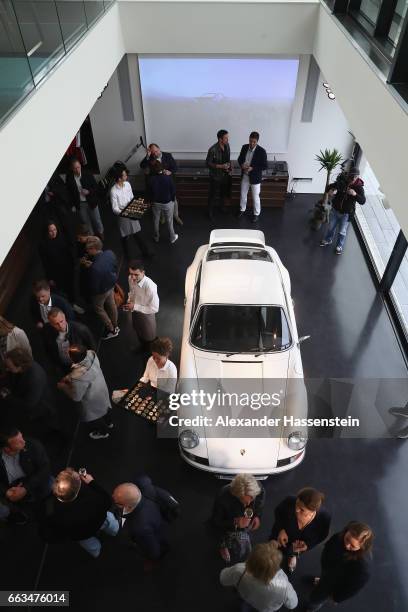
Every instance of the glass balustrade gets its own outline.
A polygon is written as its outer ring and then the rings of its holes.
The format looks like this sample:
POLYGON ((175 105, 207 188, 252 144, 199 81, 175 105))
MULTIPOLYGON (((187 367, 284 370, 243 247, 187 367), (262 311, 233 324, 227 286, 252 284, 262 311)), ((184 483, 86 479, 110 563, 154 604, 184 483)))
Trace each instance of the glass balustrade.
POLYGON ((114 2, 110 1, 84 0, 0 0, 0 125, 6 121, 19 105, 35 88, 76 43, 86 34, 88 30, 109 8, 114 2))

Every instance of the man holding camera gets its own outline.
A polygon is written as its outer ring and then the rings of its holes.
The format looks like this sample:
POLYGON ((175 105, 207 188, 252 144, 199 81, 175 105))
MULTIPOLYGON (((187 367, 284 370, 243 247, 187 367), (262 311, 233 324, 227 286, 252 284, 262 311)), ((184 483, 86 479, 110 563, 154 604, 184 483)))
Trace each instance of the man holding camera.
POLYGON ((320 242, 320 246, 324 247, 332 244, 337 228, 338 234, 335 252, 337 255, 341 255, 343 251, 349 222, 355 214, 356 201, 362 206, 366 200, 364 189, 364 182, 359 176, 359 169, 353 166, 348 172, 343 172, 337 177, 336 181, 328 186, 326 192, 332 200, 332 209, 327 232, 324 239, 320 242))

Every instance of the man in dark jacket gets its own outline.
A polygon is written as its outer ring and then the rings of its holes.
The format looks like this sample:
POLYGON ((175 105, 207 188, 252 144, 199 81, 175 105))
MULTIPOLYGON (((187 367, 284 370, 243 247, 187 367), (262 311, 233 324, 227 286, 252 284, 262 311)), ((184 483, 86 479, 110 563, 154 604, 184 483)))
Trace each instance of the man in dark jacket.
MULTIPOLYGON (((178 170, 176 161, 175 160, 171 153, 162 152, 157 144, 153 143, 148 146, 146 157, 141 161, 140 166, 144 171, 146 176, 146 198, 150 200, 152 196, 150 189, 150 182, 149 178, 151 173, 151 162, 160 161, 164 174, 171 177, 174 184, 174 176, 178 170)), ((174 196, 174 208, 173 215, 174 221, 180 225, 184 225, 179 216, 178 205, 177 199, 174 196)))
POLYGON ((115 254, 110 250, 103 251, 101 239, 91 235, 86 242, 86 252, 89 258, 88 271, 89 294, 91 298, 95 312, 100 318, 104 324, 106 329, 106 335, 101 339, 110 339, 118 336, 120 330, 118 326, 118 314, 116 304, 114 298, 114 287, 117 281, 117 260, 115 254))
POLYGON ((340 603, 356 595, 370 579, 370 570, 369 561, 373 538, 373 533, 367 524, 351 521, 341 533, 334 534, 325 544, 321 559, 322 574, 320 578, 315 579, 315 587, 310 596, 305 609, 308 612, 314 612, 318 610, 328 601, 340 603))
POLYGON ((70 169, 67 173, 66 178, 66 184, 73 203, 77 210, 80 214, 82 222, 90 228, 92 232, 103 240, 104 238, 104 229, 100 215, 99 206, 98 186, 94 177, 91 172, 81 167, 81 163, 74 157, 70 164, 70 169))
POLYGON ((40 532, 43 538, 49 542, 65 540, 77 541, 89 554, 95 558, 99 556, 102 546, 100 541, 96 536, 100 531, 113 537, 118 533, 119 527, 118 521, 110 511, 111 501, 109 494, 98 484, 90 474, 80 474, 73 469, 68 467, 58 474, 53 485, 53 496, 46 505, 45 512, 40 525, 40 532))
POLYGON ((337 178, 335 182, 329 185, 326 192, 332 200, 332 208, 327 232, 324 239, 320 242, 320 246, 324 247, 330 245, 333 241, 337 227, 338 231, 337 243, 335 251, 338 255, 342 254, 346 237, 349 221, 354 217, 356 202, 362 205, 366 202, 364 187, 364 183, 360 177, 358 168, 352 167, 348 173, 343 172, 337 178))
POLYGON ((226 212, 225 205, 230 202, 232 181, 231 176, 232 166, 231 168, 229 138, 228 131, 220 129, 217 133, 217 142, 209 148, 206 159, 206 165, 209 169, 208 215, 211 221, 214 222, 214 205, 216 200, 219 199, 221 212, 226 212))
POLYGON ((178 239, 178 235, 175 233, 173 223, 173 215, 175 195, 175 189, 173 181, 170 176, 166 175, 159 161, 154 161, 151 165, 151 172, 150 185, 152 201, 152 210, 154 226, 154 240, 159 243, 160 216, 163 214, 168 227, 170 240, 172 244, 178 239))
POLYGON ((261 211, 260 192, 262 177, 262 171, 267 169, 267 157, 266 150, 258 145, 259 137, 259 132, 251 132, 249 139, 249 144, 243 145, 238 159, 238 163, 242 169, 240 207, 238 217, 242 217, 245 213, 247 204, 247 197, 250 186, 251 189, 253 203, 253 216, 252 221, 257 223, 261 211))
POLYGON ((56 307, 62 311, 68 321, 73 321, 75 318, 75 314, 70 304, 62 297, 56 294, 52 293, 48 281, 44 280, 34 282, 33 287, 33 294, 30 305, 30 309, 37 328, 42 329, 48 325, 48 314, 53 307, 56 307))
POLYGON ((72 365, 69 356, 69 348, 70 344, 80 344, 90 350, 96 350, 96 343, 89 329, 84 325, 75 321, 68 322, 63 312, 57 308, 52 308, 49 314, 49 325, 46 326, 44 337, 46 349, 50 357, 54 363, 62 367, 66 373, 72 365))
POLYGON ((164 534, 164 523, 159 504, 156 500, 169 498, 170 494, 166 491, 154 485, 148 476, 140 476, 132 483, 124 483, 117 486, 113 493, 113 500, 115 504, 121 511, 121 517, 122 527, 127 530, 132 540, 140 550, 144 558, 144 570, 150 570, 155 562, 157 563, 168 550, 168 544, 164 534))
POLYGON ((16 428, 11 427, 0 434, 0 519, 7 520, 15 524, 24 524, 28 518, 21 508, 21 504, 28 502, 39 502, 50 494, 52 480, 50 470, 49 460, 44 448, 40 442, 34 439, 25 439, 20 431, 16 428))
POLYGON ((56 412, 46 373, 40 364, 34 361, 31 355, 26 349, 16 348, 5 354, 5 366, 8 373, 6 385, 10 392, 6 399, 10 417, 12 423, 17 425, 25 431, 29 431, 35 435, 41 432, 56 428, 56 412))

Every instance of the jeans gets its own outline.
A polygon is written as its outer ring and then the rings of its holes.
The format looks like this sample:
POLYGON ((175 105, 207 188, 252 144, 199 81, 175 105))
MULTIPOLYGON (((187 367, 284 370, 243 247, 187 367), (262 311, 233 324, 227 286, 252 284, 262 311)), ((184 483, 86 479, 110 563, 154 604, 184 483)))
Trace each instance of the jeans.
POLYGON ((4 520, 8 517, 10 513, 10 509, 8 505, 4 504, 0 501, 0 520, 4 520))
POLYGON ((93 234, 98 234, 100 235, 104 233, 104 229, 100 215, 99 207, 91 208, 87 202, 80 202, 80 216, 82 223, 86 225, 91 230, 93 234))
MULTIPOLYGON (((100 554, 102 545, 99 539, 95 536, 79 541, 80 546, 85 550, 92 556, 96 559, 100 554)), ((110 536, 116 536, 119 530, 119 523, 115 516, 110 512, 108 511, 104 522, 98 531, 100 531, 110 536)))
POLYGON ((328 242, 332 242, 337 228, 338 227, 337 247, 343 248, 345 241, 348 227, 349 223, 349 213, 341 213, 336 210, 332 208, 330 216, 328 229, 324 239, 328 242))
POLYGON ((170 241, 173 242, 176 236, 174 229, 173 222, 174 207, 174 203, 175 202, 171 201, 166 203, 162 203, 154 202, 152 206, 153 219, 154 225, 154 234, 156 239, 160 238, 159 237, 160 219, 161 213, 163 213, 168 227, 170 237, 170 241))
POLYGON ((260 215, 261 209, 260 196, 260 192, 261 184, 250 184, 249 176, 244 174, 242 178, 241 184, 240 207, 240 211, 245 211, 247 204, 247 197, 249 188, 251 188, 253 203, 253 211, 255 216, 260 215))
POLYGON ((98 315, 103 322, 105 326, 109 331, 113 331, 117 326, 118 318, 118 314, 116 304, 114 300, 114 295, 113 288, 108 291, 102 294, 96 295, 92 297, 92 300, 95 313, 98 315))

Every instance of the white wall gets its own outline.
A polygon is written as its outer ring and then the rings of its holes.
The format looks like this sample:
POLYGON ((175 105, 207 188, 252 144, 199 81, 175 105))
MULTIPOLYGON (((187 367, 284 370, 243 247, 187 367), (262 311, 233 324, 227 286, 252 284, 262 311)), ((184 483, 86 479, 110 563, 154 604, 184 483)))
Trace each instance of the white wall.
POLYGON ((325 79, 321 73, 319 80, 312 122, 302 122, 301 117, 310 56, 302 56, 300 64, 298 82, 293 111, 287 159, 289 167, 290 177, 313 178, 312 182, 299 182, 294 185, 296 192, 307 193, 319 193, 325 188, 326 176, 325 171, 319 171, 319 165, 315 160, 315 155, 319 153, 321 149, 338 149, 345 159, 350 156, 353 140, 349 133, 348 123, 338 103, 329 99, 322 85, 325 79))
POLYGON ((118 6, 113 6, 54 72, 34 93, 3 128, 0 132, 0 166, 2 173, 2 203, 7 215, 0 227, 0 263, 4 259, 63 154, 120 60, 124 52, 123 38, 118 17, 118 6))
MULTIPOLYGON (((276 159, 283 159, 288 161, 290 177, 300 177, 313 178, 312 182, 299 182, 295 187, 296 191, 306 193, 320 192, 325 187, 325 174, 318 171, 319 167, 314 158, 321 148, 337 148, 346 158, 350 154, 352 139, 348 132, 348 124, 337 102, 329 100, 321 84, 324 79, 320 78, 316 101, 315 110, 312 123, 301 122, 301 116, 310 56, 303 54, 300 58, 298 79, 290 129, 288 152, 282 155, 276 154, 276 159)), ((118 81, 116 71, 101 99, 97 101, 90 114, 99 164, 103 173, 117 159, 123 160, 134 144, 139 141, 139 136, 144 134, 143 115, 138 75, 137 56, 131 53, 128 57, 135 121, 131 122, 123 120, 118 81)), ((139 149, 128 164, 131 174, 140 174, 139 164, 145 153, 143 149, 139 149)), ((179 159, 205 159, 202 152, 174 155, 179 159)), ((215 134, 209 134, 208 147, 215 141, 215 134)), ((179 126, 175 122, 173 129, 178 130, 179 126)), ((229 128, 232 133, 234 127, 232 122, 229 128)), ((184 117, 180 115, 179 119, 181 124, 184 117)), ((273 154, 268 157, 273 160, 273 154)), ((143 188, 143 182, 138 185, 143 188)))
POLYGON ((120 1, 120 9, 125 46, 128 53, 181 54, 218 54, 287 54, 292 55, 312 53, 319 4, 317 0, 305 2, 159 2, 120 1))
POLYGON ((321 4, 314 48, 314 54, 317 61, 335 93, 336 97, 346 116, 351 130, 360 144, 404 232, 408 236, 408 214, 406 182, 407 178, 407 165, 408 119, 407 114, 390 92, 390 88, 382 77, 374 72, 370 63, 347 38, 342 29, 327 9, 321 4))
MULTIPOLYGON (((132 53, 128 58, 131 92, 134 115, 134 121, 125 121, 123 117, 117 69, 109 80, 108 87, 101 98, 97 100, 90 113, 90 117, 101 175, 104 175, 111 165, 117 160, 124 160, 142 136, 145 143, 145 136, 137 57, 132 53)), ((132 174, 138 173, 140 161, 145 154, 145 150, 141 147, 127 164, 132 174)))

